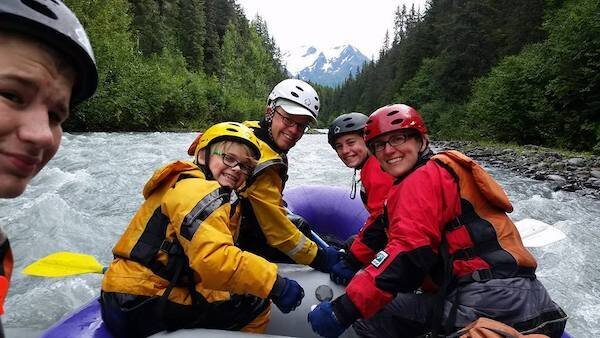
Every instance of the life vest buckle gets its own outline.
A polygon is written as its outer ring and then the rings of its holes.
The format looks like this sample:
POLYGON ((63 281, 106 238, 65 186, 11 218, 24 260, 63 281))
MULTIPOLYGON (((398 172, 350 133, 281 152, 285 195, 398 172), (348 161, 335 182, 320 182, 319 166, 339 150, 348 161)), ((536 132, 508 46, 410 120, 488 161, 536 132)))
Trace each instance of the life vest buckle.
POLYGON ((470 248, 465 248, 457 250, 452 256, 454 259, 463 260, 469 260, 475 257, 477 257, 477 252, 475 248, 473 247, 468 247, 470 248))
POLYGON ((474 281, 479 282, 483 282, 491 280, 493 277, 492 271, 489 269, 480 269, 482 270, 477 270, 472 273, 471 276, 474 281))
POLYGON ((172 239, 174 240, 170 241, 166 240, 163 240, 159 248, 160 251, 162 251, 166 253, 171 257, 172 256, 185 256, 185 253, 183 249, 177 239, 172 239))
POLYGON ((172 242, 164 240, 163 240, 161 244, 160 245, 159 250, 164 252, 168 253, 172 245, 172 242))

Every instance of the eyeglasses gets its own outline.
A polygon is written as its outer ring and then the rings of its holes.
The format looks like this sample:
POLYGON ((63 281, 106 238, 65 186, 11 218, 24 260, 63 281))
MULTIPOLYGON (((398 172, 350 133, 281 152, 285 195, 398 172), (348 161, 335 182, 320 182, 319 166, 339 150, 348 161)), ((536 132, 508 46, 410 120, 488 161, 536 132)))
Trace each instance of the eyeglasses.
POLYGON ((403 133, 401 134, 396 134, 391 136, 388 140, 384 141, 374 141, 371 143, 371 147, 374 152, 380 152, 384 150, 387 143, 388 144, 392 147, 396 148, 407 142, 408 139, 414 135, 414 134, 407 133, 403 133))
POLYGON ((275 110, 275 114, 276 112, 281 118, 285 126, 290 127, 292 127, 297 126, 297 127, 300 131, 305 132, 310 128, 309 124, 305 124, 299 123, 288 117, 283 115, 279 111, 275 110))
POLYGON ((221 156, 223 164, 230 168, 233 168, 237 166, 239 167, 241 172, 247 176, 249 176, 253 173, 254 167, 243 163, 238 160, 233 156, 229 154, 218 151, 213 151, 212 155, 217 155, 221 156))

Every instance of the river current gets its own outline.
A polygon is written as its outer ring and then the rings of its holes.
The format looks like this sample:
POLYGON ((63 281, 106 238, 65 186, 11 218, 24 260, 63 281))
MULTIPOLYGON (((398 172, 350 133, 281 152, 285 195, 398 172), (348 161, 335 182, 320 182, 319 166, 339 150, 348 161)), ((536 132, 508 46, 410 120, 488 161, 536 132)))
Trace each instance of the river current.
MULTIPOLYGON (((141 188, 154 170, 171 160, 188 158, 186 152, 188 146, 195 137, 194 133, 88 133, 75 135, 65 134, 58 154, 39 174, 20 198, 0 201, 0 224, 9 235, 15 258, 13 281, 5 306, 6 313, 2 318, 8 336, 36 335, 62 317, 99 294, 101 275, 92 274, 56 279, 24 276, 20 271, 28 264, 53 252, 67 251, 91 254, 105 265, 111 261, 111 249, 142 201, 141 188)), ((600 201, 586 198, 570 192, 554 192, 550 184, 518 176, 507 170, 487 167, 506 190, 516 210, 510 216, 515 220, 534 218, 553 225, 565 233, 567 238, 543 247, 531 249, 539 264, 537 275, 548 289, 553 299, 563 307, 570 317, 566 329, 575 337, 600 337, 600 201)), ((289 153, 290 165, 288 187, 310 184, 322 184, 349 187, 353 171, 345 167, 328 144, 324 134, 308 134, 289 153)))

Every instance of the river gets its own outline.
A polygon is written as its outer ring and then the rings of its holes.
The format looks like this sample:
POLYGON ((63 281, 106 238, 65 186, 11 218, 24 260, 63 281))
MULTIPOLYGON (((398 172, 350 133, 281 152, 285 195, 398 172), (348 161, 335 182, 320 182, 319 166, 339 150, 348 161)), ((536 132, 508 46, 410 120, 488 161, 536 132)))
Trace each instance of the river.
MULTIPOLYGON (((187 159, 186 150, 196 134, 188 133, 88 133, 76 135, 65 134, 61 148, 55 157, 40 173, 20 198, 0 201, 0 222, 11 240, 16 265, 11 288, 5 305, 6 313, 2 318, 9 337, 36 333, 48 327, 64 315, 98 295, 102 276, 94 274, 54 279, 24 276, 20 271, 28 264, 48 254, 58 251, 70 251, 90 254, 106 265, 111 259, 111 249, 142 200, 141 188, 153 171, 164 163, 176 159, 187 159)), ((565 240, 531 250, 539 262, 538 276, 549 290, 554 300, 561 305, 570 316, 566 329, 575 337, 600 337, 600 201, 567 192, 554 192, 550 184, 518 176, 507 170, 488 168, 506 189, 514 205, 513 219, 534 218, 556 226, 568 236, 565 240)), ((305 136, 289 154, 290 167, 288 186, 311 184, 324 184, 349 187, 353 170, 344 167, 326 141, 326 134, 310 134, 305 136)))

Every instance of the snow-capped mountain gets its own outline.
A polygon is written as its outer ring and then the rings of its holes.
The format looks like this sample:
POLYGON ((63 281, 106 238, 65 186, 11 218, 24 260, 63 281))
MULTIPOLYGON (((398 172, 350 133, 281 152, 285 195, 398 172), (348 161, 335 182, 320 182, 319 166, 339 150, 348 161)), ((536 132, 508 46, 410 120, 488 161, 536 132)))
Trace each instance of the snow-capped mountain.
POLYGON ((283 60, 289 73, 293 76, 319 84, 327 86, 335 86, 342 83, 351 73, 355 75, 365 62, 370 60, 356 48, 350 45, 342 45, 331 48, 320 50, 313 46, 301 46, 295 49, 283 53, 283 60))

